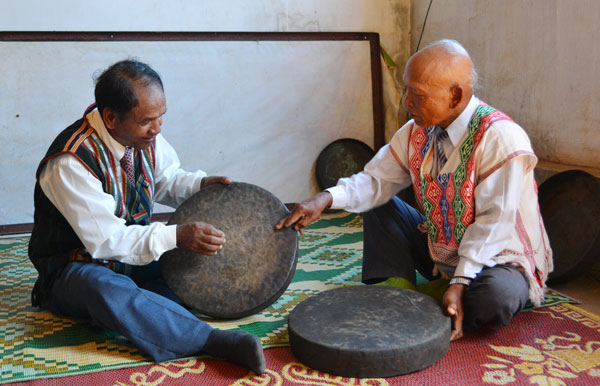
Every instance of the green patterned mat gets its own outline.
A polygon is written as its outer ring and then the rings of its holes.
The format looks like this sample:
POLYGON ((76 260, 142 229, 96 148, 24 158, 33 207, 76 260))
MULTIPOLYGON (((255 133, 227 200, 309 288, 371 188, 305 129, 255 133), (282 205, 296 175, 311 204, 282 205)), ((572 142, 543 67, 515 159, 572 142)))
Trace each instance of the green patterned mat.
MULTIPOLYGON (((129 367, 152 363, 125 339, 115 333, 96 329, 87 322, 58 317, 30 306, 30 293, 37 275, 27 256, 28 237, 0 238, 0 340, 1 374, 0 383, 87 373, 102 370, 129 367)), ((260 313, 234 321, 217 322, 206 320, 213 326, 222 329, 242 329, 259 336, 265 348, 288 345, 287 316, 295 306, 313 294, 346 285, 359 285, 362 262, 362 219, 360 215, 339 212, 326 215, 306 229, 299 242, 300 253, 296 272, 289 287, 277 301, 260 313)), ((543 307, 572 300, 550 291, 543 307)))

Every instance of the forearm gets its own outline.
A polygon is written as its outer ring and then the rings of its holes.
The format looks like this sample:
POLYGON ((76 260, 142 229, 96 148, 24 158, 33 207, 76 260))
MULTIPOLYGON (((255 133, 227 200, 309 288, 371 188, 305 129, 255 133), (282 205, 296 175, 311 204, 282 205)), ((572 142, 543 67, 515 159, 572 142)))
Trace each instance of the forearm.
POLYGON ((182 169, 177 155, 175 151, 161 135, 156 138, 155 158, 155 201, 176 208, 192 195, 200 190, 202 179, 208 175, 204 172, 200 170, 194 172, 188 172, 182 169))
POLYGON ((332 209, 343 209, 353 212, 364 212, 388 202, 398 192, 411 184, 411 179, 402 159, 406 154, 399 155, 400 149, 393 150, 393 145, 400 140, 396 139, 389 145, 384 146, 366 166, 364 171, 347 178, 340 179, 337 186, 327 190, 333 195, 332 209))
POLYGON ((167 175, 163 176, 162 180, 157 181, 155 201, 175 208, 179 207, 185 200, 201 189, 201 183, 203 178, 206 177, 206 173, 200 170, 193 173, 179 169, 172 171, 167 175))
POLYGON ((93 258, 100 259, 114 260, 133 265, 144 265, 152 262, 158 260, 163 253, 176 247, 176 225, 167 225, 160 223, 153 223, 145 226, 138 225, 126 226, 114 232, 107 238, 98 245, 91 245, 87 248, 93 258))

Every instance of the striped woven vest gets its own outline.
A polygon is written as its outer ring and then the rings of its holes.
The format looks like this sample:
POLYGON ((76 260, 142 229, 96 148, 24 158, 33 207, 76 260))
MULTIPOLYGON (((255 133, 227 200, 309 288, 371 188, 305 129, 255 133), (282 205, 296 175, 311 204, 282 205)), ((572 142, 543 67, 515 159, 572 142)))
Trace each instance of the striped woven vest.
MULTIPOLYGON (((155 153, 154 144, 147 149, 141 150, 136 149, 134 153, 135 184, 131 183, 124 172, 116 167, 119 162, 87 121, 84 117, 61 132, 53 142, 38 168, 36 180, 42 168, 48 160, 63 154, 71 154, 82 163, 91 174, 101 182, 103 190, 115 198, 115 216, 125 219, 127 225, 147 225, 153 209, 155 153)), ((43 295, 54 278, 69 261, 92 261, 83 244, 65 218, 44 194, 37 181, 34 196, 35 209, 34 216, 34 226, 29 245, 29 257, 38 271, 39 277, 32 295, 34 306, 43 303, 43 295)), ((113 261, 93 259, 94 263, 100 263, 118 272, 127 274, 130 270, 129 265, 113 261)))
POLYGON ((114 197, 116 202, 115 215, 126 220, 127 225, 137 224, 142 225, 148 224, 152 213, 154 189, 154 144, 147 149, 134 149, 135 184, 129 181, 124 171, 117 172, 117 166, 119 162, 108 149, 95 130, 84 120, 78 129, 61 133, 59 137, 68 138, 61 149, 56 149, 56 145, 52 146, 49 152, 41 163, 40 168, 49 159, 62 154, 68 153, 74 156, 102 183, 103 191, 114 197))
POLYGON ((480 104, 471 118, 468 126, 466 138, 459 145, 460 162, 453 172, 447 173, 440 173, 434 178, 428 173, 422 173, 423 160, 430 150, 435 134, 434 127, 423 128, 416 126, 411 134, 409 146, 410 170, 413 180, 413 186, 417 202, 426 218, 428 229, 428 242, 430 253, 434 261, 453 266, 458 264, 458 248, 467 228, 474 220, 475 211, 474 192, 476 181, 476 175, 474 154, 487 128, 491 122, 500 119, 510 119, 507 115, 485 104, 480 104))

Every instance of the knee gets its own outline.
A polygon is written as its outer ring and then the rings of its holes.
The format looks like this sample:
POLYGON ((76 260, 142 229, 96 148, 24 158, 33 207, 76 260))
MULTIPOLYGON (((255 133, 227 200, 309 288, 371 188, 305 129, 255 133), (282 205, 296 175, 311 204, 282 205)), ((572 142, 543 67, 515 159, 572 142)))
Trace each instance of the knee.
POLYGON ((476 278, 466 292, 463 299, 464 319, 464 323, 467 328, 477 329, 485 325, 496 324, 508 325, 514 315, 518 314, 526 306, 528 299, 528 283, 521 273, 511 267, 507 270, 501 267, 491 274, 484 271, 476 278))
POLYGON ((415 209, 397 197, 394 197, 385 204, 363 213, 363 223, 366 230, 373 228, 379 230, 402 229, 408 232, 416 232, 416 226, 424 221, 425 217, 415 209))
POLYGON ((384 219, 390 216, 390 214, 395 208, 394 200, 392 199, 385 204, 374 208, 362 214, 363 218, 363 221, 365 225, 369 224, 373 224, 375 222, 379 222, 384 219))

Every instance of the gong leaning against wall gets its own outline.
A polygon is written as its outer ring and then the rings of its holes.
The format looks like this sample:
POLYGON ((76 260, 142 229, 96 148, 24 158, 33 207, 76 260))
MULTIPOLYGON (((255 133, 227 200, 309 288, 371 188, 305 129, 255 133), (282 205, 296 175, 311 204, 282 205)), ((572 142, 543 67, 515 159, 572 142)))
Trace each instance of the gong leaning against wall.
POLYGON ((555 284, 573 279, 590 270, 594 264, 600 260, 600 184, 596 178, 590 174, 581 170, 570 170, 553 175, 539 186, 539 203, 541 213, 553 253, 554 271, 549 275, 548 284, 555 284))
POLYGON ((321 190, 334 186, 337 182, 339 178, 348 177, 363 170, 367 162, 374 156, 375 152, 365 143, 355 139, 349 138, 343 138, 332 142, 324 148, 317 158, 316 167, 316 176, 317 182, 321 190))

